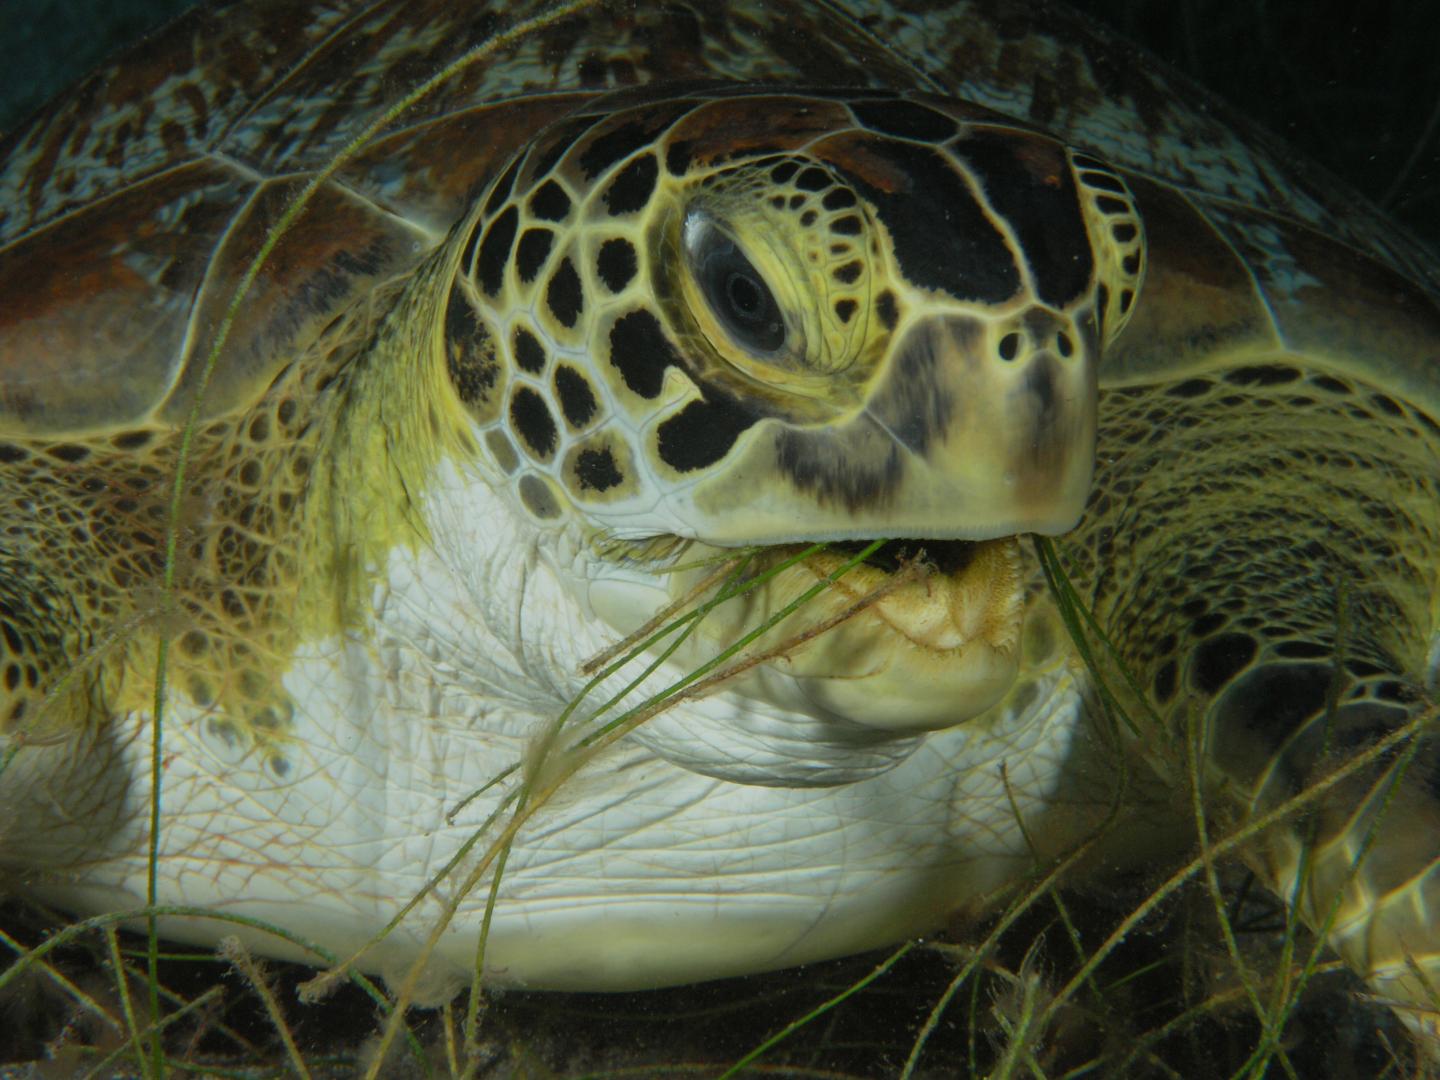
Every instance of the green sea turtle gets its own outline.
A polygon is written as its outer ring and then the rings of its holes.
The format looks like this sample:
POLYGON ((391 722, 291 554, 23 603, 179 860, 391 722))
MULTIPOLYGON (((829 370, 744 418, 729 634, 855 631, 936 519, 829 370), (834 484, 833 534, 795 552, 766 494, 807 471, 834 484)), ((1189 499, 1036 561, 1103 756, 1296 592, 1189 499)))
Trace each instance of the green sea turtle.
MULTIPOLYGON (((1003 0, 908 12, 874 4, 313 4, 258 0, 198 13, 10 136, 0 186, 0 631, 4 635, 0 861, 32 894, 85 913, 143 907, 153 860, 158 901, 260 919, 387 974, 424 964, 423 997, 442 998, 469 975, 505 839, 483 962, 492 985, 600 989, 664 985, 796 964, 898 940, 990 904, 1126 807, 1122 756, 1186 799, 1195 777, 1218 829, 1251 821, 1320 783, 1307 813, 1254 836, 1247 861, 1420 1029, 1440 956, 1428 912, 1439 762, 1430 743, 1401 738, 1424 715, 1440 663, 1440 319, 1436 263, 1383 220, 1064 12, 1047 8, 1044 26, 1003 0), (1027 534, 1049 535, 1087 616, 1077 645, 1027 534), (616 644, 669 622, 682 624, 613 671, 616 644), (609 719, 668 691, 670 706, 612 732, 609 719), (677 695, 672 684, 720 655, 729 668, 677 695)), ((238 927, 201 915, 162 920, 170 937, 210 943, 238 927)), ((263 952, 307 955, 263 930, 238 930, 263 952)))

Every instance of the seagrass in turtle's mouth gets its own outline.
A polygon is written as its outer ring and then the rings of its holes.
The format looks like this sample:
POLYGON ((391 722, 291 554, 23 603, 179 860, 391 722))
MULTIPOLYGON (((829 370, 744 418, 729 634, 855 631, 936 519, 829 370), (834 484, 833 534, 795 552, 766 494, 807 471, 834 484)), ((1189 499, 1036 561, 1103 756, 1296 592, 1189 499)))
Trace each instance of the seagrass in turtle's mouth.
MULTIPOLYGON (((791 640, 770 663, 774 670, 795 680, 803 696, 828 711, 870 727, 905 731, 954 725, 984 711, 1005 695, 1015 675, 1023 605, 1018 536, 976 541, 903 539, 889 540, 862 563, 843 569, 867 541, 839 541, 776 572, 761 588, 720 606, 707 618, 709 635, 722 638, 747 632, 822 581, 829 585, 779 622, 767 642, 791 640)), ((798 545, 779 545, 762 553, 759 569, 774 567, 806 549, 798 545)))

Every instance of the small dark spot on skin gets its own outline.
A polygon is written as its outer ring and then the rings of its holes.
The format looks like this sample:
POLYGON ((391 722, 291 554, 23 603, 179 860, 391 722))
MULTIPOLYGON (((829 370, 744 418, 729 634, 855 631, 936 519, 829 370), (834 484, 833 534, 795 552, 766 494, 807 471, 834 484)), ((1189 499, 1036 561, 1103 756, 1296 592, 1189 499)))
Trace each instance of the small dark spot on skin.
POLYGON ((876 301, 876 313, 883 327, 887 330, 894 330, 898 322, 899 314, 898 307, 892 292, 885 290, 879 296, 876 301))
POLYGON ((826 194, 822 201, 823 207, 829 211, 839 211, 856 205, 858 199, 850 189, 837 187, 826 194))
POLYGON ((1167 395, 1184 399, 1192 399, 1205 395, 1213 389, 1213 385, 1208 379, 1194 378, 1186 380, 1172 387, 1166 391, 1167 395))
POLYGON ((627 387, 639 396, 649 399, 657 398, 662 389, 666 367, 679 364, 679 358, 656 319, 649 311, 640 310, 626 315, 616 322, 610 333, 610 362, 620 373, 627 387))
POLYGON ((949 118, 919 103, 901 100, 852 102, 850 107, 857 120, 869 130, 898 138, 929 142, 939 142, 955 134, 955 123, 949 118))
POLYGON ((1130 208, 1128 202, 1109 196, 1099 196, 1096 200, 1096 206, 1101 212, 1114 215, 1119 214, 1129 214, 1130 208))
POLYGON ((83 460, 91 454, 88 448, 75 444, 60 444, 49 448, 48 452, 51 456, 68 463, 75 463, 83 460))
POLYGON ((799 209, 807 203, 808 199, 803 195, 797 194, 791 196, 789 200, 789 207, 792 211, 799 209))
POLYGON ((635 212, 644 208, 654 190, 658 175, 658 164, 654 155, 648 153, 638 157, 625 166, 610 184, 603 197, 611 217, 635 212))
POLYGON ((541 480, 532 474, 527 474, 519 480, 518 490, 522 503, 534 517, 543 520, 553 520, 559 517, 561 512, 560 507, 549 487, 541 480))
POLYGON ((540 460, 548 460, 553 453, 558 442, 558 430, 549 409, 542 396, 531 388, 522 386, 516 390, 511 399, 510 412, 511 426, 534 457, 540 460))
POLYGON ((802 191, 817 192, 831 185, 831 178, 822 170, 815 167, 806 167, 795 180, 793 185, 802 191))
POLYGON ((1073 345, 1068 335, 1063 332, 1058 332, 1056 336, 1056 347, 1060 356, 1067 358, 1073 354, 1073 345))
POLYGON ((1247 634, 1225 633, 1206 639, 1196 646, 1190 662, 1190 678, 1196 689, 1207 696, 1216 694, 1250 664, 1258 650, 1255 640, 1247 634))
POLYGON ((1310 378, 1311 384, 1318 388, 1337 395, 1347 395, 1352 393, 1352 388, 1346 383, 1327 375, 1320 375, 1310 378))
POLYGON ((854 284, 859 278, 863 268, 859 260, 854 260, 835 269, 832 274, 836 281, 846 285, 854 284))
POLYGON ((833 221, 830 225, 830 232, 839 235, 858 236, 862 230, 862 223, 859 217, 854 215, 847 215, 833 221))
POLYGON ((1225 381, 1231 385, 1244 386, 1263 386, 1282 385, 1299 379, 1300 373, 1295 368, 1284 365, 1253 365, 1237 368, 1224 374, 1225 381))
POLYGON ((560 222, 568 215, 571 205, 571 200, 563 188, 553 178, 544 182, 531 197, 529 204, 530 213, 538 219, 553 222, 560 222))
POLYGON ((290 424, 294 417, 297 410, 297 406, 293 399, 288 398, 280 402, 277 411, 277 418, 282 425, 286 425, 290 424))
POLYGON ((785 161, 775 166, 771 172, 771 180, 778 184, 786 184, 799 168, 798 163, 791 161, 785 161))
POLYGON ((779 210, 785 209, 785 200, 783 196, 777 195, 771 197, 769 201, 772 208, 779 210))
POLYGON ((523 327, 517 327, 513 340, 514 355, 517 365, 523 370, 532 374, 541 374, 545 369, 547 357, 543 347, 533 334, 523 327))
POLYGON ((1176 689, 1177 679, 1177 666, 1175 660, 1171 659, 1164 662, 1157 671, 1155 677, 1153 685, 1155 696, 1158 702, 1162 704, 1168 703, 1173 697, 1176 689))
POLYGON ((554 378, 557 397, 563 414, 572 428, 581 429, 593 418, 597 410, 597 403, 590 384, 582 374, 568 365, 561 364, 557 367, 554 378))
POLYGON ((28 452, 19 447, 6 443, 0 443, 0 463, 10 464, 26 460, 29 456, 28 452))
POLYGON ((691 161, 693 152, 691 144, 686 141, 676 141, 667 151, 665 164, 667 172, 676 177, 683 176, 688 169, 691 161))
POLYGON ((1128 312, 1134 300, 1134 292, 1129 289, 1123 289, 1120 295, 1119 304, 1119 311, 1123 314, 1128 312))
POLYGON ((1091 188, 1121 195, 1125 194, 1126 190, 1122 182, 1116 177, 1109 173, 1090 170, 1081 172, 1081 179, 1091 188))
POLYGON ((498 429, 492 429, 485 434, 485 441, 495 463, 500 470, 507 474, 513 473, 519 465, 519 457, 511 441, 506 434, 498 429))
POLYGON ((843 299, 836 302, 834 306, 835 313, 842 323, 848 323, 852 317, 856 309, 857 305, 855 301, 851 299, 843 299))
POLYGON ((801 216, 800 221, 802 226, 807 228, 813 226, 818 218, 817 211, 813 210, 806 210, 801 216))
POLYGON ((487 216, 494 216, 509 196, 522 159, 517 157, 510 165, 501 177, 487 200, 484 211, 487 216))
POLYGON ((1116 242, 1123 244, 1128 243, 1136 239, 1138 232, 1137 228, 1133 224, 1125 223, 1117 223, 1112 226, 1112 236, 1116 242))
POLYGON ((554 235, 549 229, 530 228, 526 230, 522 235, 516 250, 516 265, 520 281, 527 284, 533 281, 541 271, 553 245, 554 235))
POLYGON ((620 293, 634 277, 638 268, 637 256, 634 247, 629 241, 622 239, 610 239, 603 243, 597 256, 597 273, 605 287, 612 293, 620 293))
POLYGON ((998 345, 998 352, 1001 359, 1005 361, 1013 361, 1019 354, 1021 341, 1018 333, 1011 332, 1003 336, 998 345))
POLYGON ((134 431, 116 435, 112 440, 112 445, 121 450, 135 450, 148 445, 152 438, 153 433, 146 431, 134 431))
POLYGON ((546 290, 546 303, 554 316, 564 327, 573 328, 583 310, 583 289, 580 278, 570 259, 565 257, 551 277, 546 290))
POLYGON ((588 449, 581 451, 577 457, 575 467, 576 478, 581 489, 603 492, 624 482, 624 477, 617 467, 610 449, 606 447, 599 450, 588 449))
POLYGON ((487 227, 480 247, 478 259, 478 275, 481 286, 488 295, 495 297, 503 286, 505 269, 508 263, 518 224, 518 212, 514 206, 510 206, 487 227))
POLYGON ((1129 276, 1133 277, 1138 274, 1140 267, 1140 255, 1137 251, 1129 254, 1124 257, 1121 264, 1123 272, 1129 276))

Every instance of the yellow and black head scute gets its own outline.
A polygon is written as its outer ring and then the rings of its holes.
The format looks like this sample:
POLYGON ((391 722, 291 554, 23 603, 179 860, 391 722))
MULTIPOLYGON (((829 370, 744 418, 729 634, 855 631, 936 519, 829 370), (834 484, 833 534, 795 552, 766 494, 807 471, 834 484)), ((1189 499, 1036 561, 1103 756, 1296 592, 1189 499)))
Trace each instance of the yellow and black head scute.
POLYGON ((711 91, 654 102, 620 94, 544 131, 489 188, 466 224, 444 332, 452 382, 483 434, 480 443, 537 520, 562 520, 567 507, 609 534, 635 537, 672 533, 724 544, 891 535, 968 538, 1068 528, 1080 513, 1092 471, 1098 350, 1123 326, 1144 275, 1144 235, 1124 181, 1101 161, 978 108, 922 97, 711 91))

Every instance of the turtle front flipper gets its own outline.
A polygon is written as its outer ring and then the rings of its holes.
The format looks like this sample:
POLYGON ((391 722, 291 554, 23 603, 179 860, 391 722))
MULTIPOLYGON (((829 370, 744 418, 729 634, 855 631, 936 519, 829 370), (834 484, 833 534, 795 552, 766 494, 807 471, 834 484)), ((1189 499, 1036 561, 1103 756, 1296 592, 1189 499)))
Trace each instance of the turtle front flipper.
POLYGON ((1144 692, 1126 706, 1141 735, 1135 744, 1185 803, 1199 781, 1209 842, 1250 829, 1241 853, 1251 868, 1418 1030, 1438 1032, 1432 990, 1440 985, 1440 925, 1430 912, 1440 881, 1440 747, 1421 721, 1434 713, 1436 617, 1440 610, 1440 427, 1431 358, 1440 352, 1440 316, 1432 299, 1404 280, 1305 230, 1207 213, 1143 181, 1133 181, 1151 240, 1148 277, 1129 331, 1103 360, 1098 482, 1081 527, 1061 543, 1064 565, 1103 627, 1127 676, 1111 684, 1144 692))

